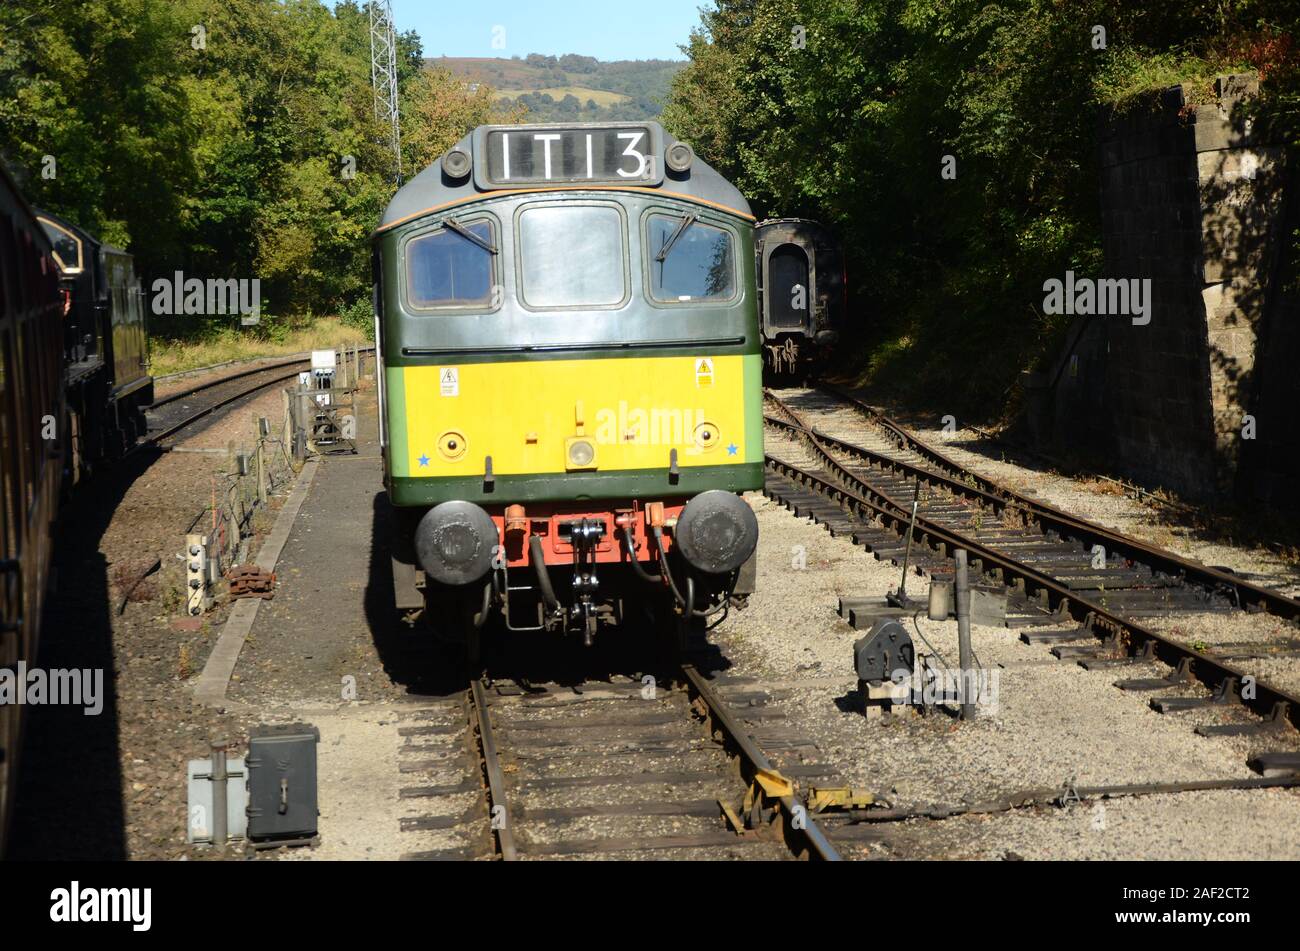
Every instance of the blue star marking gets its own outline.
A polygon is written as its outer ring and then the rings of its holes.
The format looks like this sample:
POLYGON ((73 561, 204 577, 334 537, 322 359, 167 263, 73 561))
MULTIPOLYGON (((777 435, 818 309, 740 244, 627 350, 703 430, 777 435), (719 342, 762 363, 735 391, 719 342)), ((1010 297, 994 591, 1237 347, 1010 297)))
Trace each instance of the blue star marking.
POLYGON ((731 443, 727 448, 728 454, 733 456, 737 454, 738 448, 735 443, 731 443))
POLYGON ((430 461, 426 454, 422 454, 418 459, 419 466, 423 467, 427 467, 430 461))

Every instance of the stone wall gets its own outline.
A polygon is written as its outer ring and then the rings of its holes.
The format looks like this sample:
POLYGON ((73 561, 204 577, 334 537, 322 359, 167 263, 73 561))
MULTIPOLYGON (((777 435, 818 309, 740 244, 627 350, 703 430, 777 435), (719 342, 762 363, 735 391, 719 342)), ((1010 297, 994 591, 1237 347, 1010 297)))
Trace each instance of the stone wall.
POLYGON ((1252 76, 1232 76, 1217 81, 1215 102, 1195 104, 1185 86, 1168 89, 1120 115, 1108 112, 1099 123, 1100 172, 1104 273, 1096 277, 1151 280, 1150 322, 1140 326, 1124 315, 1079 317, 1055 366, 1028 379, 1028 420, 1035 439, 1059 452, 1064 448, 1148 484, 1166 486, 1193 497, 1211 497, 1236 490, 1246 478, 1243 452, 1243 429, 1260 404, 1261 341, 1281 231, 1283 151, 1257 141, 1241 104, 1258 89, 1252 76))
MULTIPOLYGON (((1238 487, 1244 501, 1263 501, 1278 507, 1294 508, 1300 505, 1300 426, 1296 426, 1300 410, 1300 276, 1280 253, 1274 269, 1257 343, 1251 408, 1256 424, 1256 439, 1243 441, 1238 487)), ((1294 240, 1293 236, 1300 235, 1300 168, 1287 168, 1281 227, 1277 230, 1282 241, 1294 240)))

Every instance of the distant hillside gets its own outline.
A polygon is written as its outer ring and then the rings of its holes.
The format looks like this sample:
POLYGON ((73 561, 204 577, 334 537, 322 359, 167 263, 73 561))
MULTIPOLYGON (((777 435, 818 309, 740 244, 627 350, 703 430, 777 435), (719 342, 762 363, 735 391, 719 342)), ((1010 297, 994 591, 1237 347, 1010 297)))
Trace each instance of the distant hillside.
POLYGON ((442 57, 425 60, 430 65, 447 69, 467 82, 486 84, 502 98, 523 104, 529 111, 525 121, 543 122, 573 119, 584 121, 612 121, 657 118, 667 97, 672 78, 685 62, 668 60, 627 60, 603 62, 591 57, 568 53, 559 57, 531 54, 523 58, 472 58, 442 57))

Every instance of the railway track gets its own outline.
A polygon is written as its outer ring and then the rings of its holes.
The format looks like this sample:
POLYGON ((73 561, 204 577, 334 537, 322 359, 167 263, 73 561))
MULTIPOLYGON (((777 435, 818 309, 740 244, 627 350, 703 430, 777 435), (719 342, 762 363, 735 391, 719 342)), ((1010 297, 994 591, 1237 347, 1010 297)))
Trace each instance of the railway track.
POLYGON ((151 445, 165 449, 169 440, 180 432, 202 421, 218 410, 254 395, 271 386, 297 377, 298 373, 310 366, 310 360, 295 359, 233 373, 215 380, 184 389, 155 401, 147 410, 149 428, 140 445, 151 445))
POLYGON ((1158 661, 1172 668, 1167 677, 1119 681, 1117 685, 1130 690, 1175 690, 1199 681, 1209 695, 1164 697, 1151 703, 1160 712, 1195 709, 1221 703, 1240 703, 1260 718, 1251 722, 1204 726, 1199 733, 1242 734, 1300 724, 1300 699, 1242 671, 1225 658, 1181 643, 1144 626, 1143 620, 1172 614, 1265 611, 1293 621, 1300 615, 1300 603, 1283 595, 1072 516, 971 473, 875 411, 847 397, 821 392, 798 407, 768 390, 767 494, 838 534, 846 534, 882 559, 903 562, 913 501, 918 507, 911 562, 920 574, 948 574, 954 549, 967 549, 975 575, 1009 588, 1008 627, 1057 627, 1023 634, 1025 641, 1053 644, 1056 656, 1076 658, 1087 667, 1158 661), (829 435, 819 423, 837 413, 840 435, 829 435), (845 435, 843 412, 847 407, 859 423, 845 435))
MULTIPOLYGON (((877 443, 867 449, 925 469, 943 489, 984 505, 1000 517, 1006 510, 1027 520, 1040 533, 1073 540, 1090 552, 1100 544, 1109 558, 1141 565, 1155 573, 1199 587, 1247 611, 1262 611, 1290 620, 1300 619, 1300 601, 1250 581, 1229 570, 1200 563, 1068 513, 1038 500, 1024 495, 964 467, 858 397, 833 387, 824 387, 823 392, 836 403, 850 407, 875 430, 877 443)), ((865 434, 869 440, 872 434, 870 429, 865 434)))
POLYGON ((402 798, 420 803, 421 814, 401 819, 402 832, 418 834, 434 846, 407 853, 410 860, 496 860, 616 857, 837 860, 881 840, 881 833, 848 822, 849 813, 813 815, 803 798, 807 787, 827 786, 837 767, 819 761, 813 742, 790 732, 770 690, 741 681, 714 680, 688 664, 662 681, 589 682, 576 687, 490 687, 473 680, 460 700, 413 711, 401 726, 400 770, 422 784, 403 788, 402 798))
MULTIPOLYGON (((217 379, 185 388, 155 400, 147 410, 149 427, 140 444, 167 449, 166 442, 180 432, 198 423, 218 410, 250 397, 269 387, 294 378, 311 365, 310 356, 292 358, 227 374, 217 379)), ((359 348, 361 353, 374 353, 373 345, 359 348)))

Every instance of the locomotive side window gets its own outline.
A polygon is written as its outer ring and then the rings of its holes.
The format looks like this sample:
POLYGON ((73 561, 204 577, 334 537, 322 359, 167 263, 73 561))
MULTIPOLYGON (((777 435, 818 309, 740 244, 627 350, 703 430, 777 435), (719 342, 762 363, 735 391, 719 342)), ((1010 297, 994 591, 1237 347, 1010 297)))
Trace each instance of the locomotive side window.
POLYGON ((651 277, 651 296, 658 302, 690 302, 731 299, 736 293, 736 279, 734 243, 730 231, 697 220, 693 214, 673 215, 655 213, 648 216, 649 239, 647 248, 651 277))
POLYGON ((82 242, 67 230, 44 218, 37 218, 52 245, 56 259, 63 270, 79 272, 82 267, 82 242))
POLYGON ((405 246, 406 281, 408 303, 414 309, 433 309, 449 307, 491 307, 496 241, 495 229, 491 221, 484 219, 462 221, 452 218, 436 230, 412 238, 405 246))
POLYGON ((609 205, 560 204, 525 207, 518 217, 522 299, 529 308, 611 307, 619 305, 627 298, 626 255, 623 218, 619 208, 609 205))

